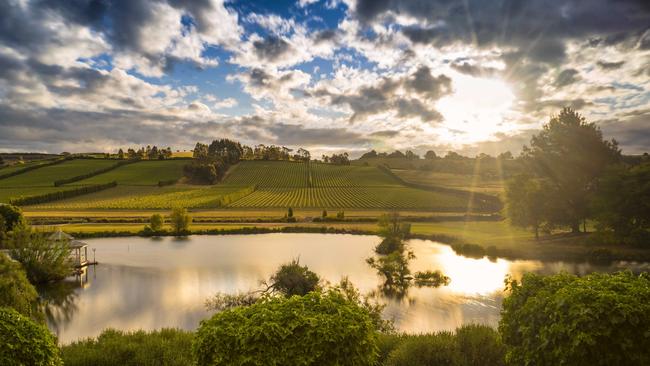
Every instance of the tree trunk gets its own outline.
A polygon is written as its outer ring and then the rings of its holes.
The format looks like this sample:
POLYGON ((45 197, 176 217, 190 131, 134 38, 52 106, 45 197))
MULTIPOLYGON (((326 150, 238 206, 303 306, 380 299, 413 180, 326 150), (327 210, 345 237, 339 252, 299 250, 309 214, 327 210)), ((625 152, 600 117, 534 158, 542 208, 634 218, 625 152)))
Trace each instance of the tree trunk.
POLYGON ((537 226, 536 225, 534 229, 535 235, 535 240, 539 240, 539 227, 537 226))
POLYGON ((571 224, 572 233, 580 233, 580 226, 579 221, 576 221, 571 224))
POLYGON ((583 219, 583 232, 586 233, 587 233, 586 220, 587 219, 583 219))

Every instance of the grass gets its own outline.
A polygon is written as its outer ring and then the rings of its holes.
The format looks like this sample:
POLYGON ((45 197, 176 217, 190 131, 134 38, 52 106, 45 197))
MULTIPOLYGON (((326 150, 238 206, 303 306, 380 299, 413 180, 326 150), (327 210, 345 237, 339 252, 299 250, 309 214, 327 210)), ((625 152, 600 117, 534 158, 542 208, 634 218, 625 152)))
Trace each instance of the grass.
POLYGON ((394 173, 405 181, 419 184, 464 190, 495 195, 499 195, 503 193, 504 189, 504 182, 500 179, 487 179, 477 175, 471 175, 447 173, 416 170, 392 169, 394 173))
POLYGON ((197 208, 215 208, 219 207, 220 198, 227 194, 235 192, 241 188, 235 187, 209 186, 185 186, 180 185, 163 187, 151 186, 121 186, 95 193, 64 200, 33 206, 37 209, 60 210, 109 209, 170 209, 174 207, 197 208))
POLYGON ((157 185, 159 181, 166 181, 175 180, 181 178, 183 174, 183 166, 187 164, 188 160, 154 160, 152 161, 143 161, 125 165, 105 173, 74 183, 74 185, 83 185, 100 184, 115 181, 120 185, 157 185))
MULTIPOLYGON (((58 164, 36 169, 26 173, 0 180, 0 188, 42 187, 49 187, 53 186, 55 180, 64 179, 88 173, 115 164, 115 160, 93 159, 74 159, 58 164)), ((32 194, 23 194, 27 196, 32 194)))
POLYGON ((49 187, 14 187, 10 188, 4 187, 0 187, 0 203, 8 203, 11 198, 16 198, 22 196, 31 196, 44 194, 54 192, 66 190, 66 187, 56 187, 53 186, 49 187))

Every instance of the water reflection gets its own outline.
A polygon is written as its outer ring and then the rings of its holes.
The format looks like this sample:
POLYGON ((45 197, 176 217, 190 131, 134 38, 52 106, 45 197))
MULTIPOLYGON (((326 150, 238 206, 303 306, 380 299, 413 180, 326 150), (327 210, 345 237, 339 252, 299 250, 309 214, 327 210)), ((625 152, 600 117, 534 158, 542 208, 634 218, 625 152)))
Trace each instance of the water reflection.
MULTIPOLYGON (((91 239, 86 242, 95 249, 99 266, 89 269, 84 281, 73 285, 64 283, 56 292, 62 296, 51 296, 52 318, 50 325, 63 344, 82 337, 95 336, 108 327, 123 329, 154 329, 166 327, 196 328, 200 320, 209 316, 204 306, 205 299, 216 293, 236 293, 258 288, 259 280, 268 278, 279 265, 295 258, 332 284, 347 276, 364 294, 376 291, 383 281, 365 261, 381 239, 371 236, 308 234, 267 234, 244 236, 195 236, 181 242, 172 239, 124 238, 91 239)), ((412 240, 409 245, 416 258, 409 263, 411 271, 439 270, 451 278, 450 285, 436 288, 411 287, 406 296, 377 295, 388 305, 383 312, 386 318, 394 320, 397 328, 410 333, 453 329, 464 323, 475 322, 495 325, 498 321, 505 275, 519 278, 527 271, 551 273, 562 271, 584 274, 595 270, 608 271, 625 268, 649 270, 647 264, 616 263, 610 266, 598 267, 587 264, 551 263, 466 258, 455 254, 450 247, 430 241, 412 240)))

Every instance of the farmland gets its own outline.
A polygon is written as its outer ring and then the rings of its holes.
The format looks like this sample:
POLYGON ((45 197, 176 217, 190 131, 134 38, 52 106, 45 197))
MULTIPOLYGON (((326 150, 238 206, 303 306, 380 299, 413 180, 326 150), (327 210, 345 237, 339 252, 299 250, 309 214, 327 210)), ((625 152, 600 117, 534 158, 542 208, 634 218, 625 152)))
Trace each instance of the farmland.
MULTIPOLYGON (((103 191, 31 206, 35 210, 144 210, 167 209, 179 206, 195 209, 207 209, 224 208, 249 210, 254 209, 270 210, 290 207, 307 209, 410 210, 424 210, 442 212, 464 212, 471 206, 475 212, 490 212, 489 208, 482 205, 477 201, 470 205, 471 196, 451 192, 423 190, 402 185, 399 180, 374 166, 345 166, 328 164, 279 161, 244 161, 231 168, 222 182, 213 186, 178 184, 158 188, 158 181, 177 181, 182 175, 182 169, 188 160, 154 160, 128 164, 95 176, 58 187, 62 190, 80 186, 100 184, 116 181, 119 186, 103 191)), ((58 190, 51 186, 53 181, 94 171, 115 164, 115 160, 91 159, 79 159, 36 170, 0 181, 0 188, 5 187, 4 192, 0 189, 0 200, 7 201, 9 197, 26 196, 52 192, 58 190), (9 188, 8 182, 20 182, 24 188, 9 188)))
MULTIPOLYGON (((40 187, 48 187, 53 186, 53 181, 68 178, 87 173, 110 166, 116 161, 99 159, 74 159, 57 164, 40 168, 21 174, 0 180, 0 188, 40 187)), ((4 172, 4 169, 0 171, 4 172)))
POLYGON ((191 186, 178 186, 160 187, 132 186, 123 185, 112 189, 70 199, 33 206, 38 209, 77 209, 81 210, 86 209, 168 209, 178 206, 196 208, 214 208, 219 207, 219 201, 224 195, 238 191, 238 187, 205 186, 201 187, 191 186))
POLYGON ((164 181, 175 180, 181 178, 183 165, 187 164, 187 160, 156 160, 152 161, 143 161, 132 164, 127 164, 104 174, 102 174, 74 183, 76 185, 83 185, 100 184, 115 181, 121 185, 157 185, 159 181, 164 181))
POLYGON ((478 175, 458 174, 419 170, 391 169, 394 173, 405 181, 418 184, 431 185, 454 189, 458 189, 495 195, 501 194, 504 188, 502 179, 494 178, 486 178, 478 175))

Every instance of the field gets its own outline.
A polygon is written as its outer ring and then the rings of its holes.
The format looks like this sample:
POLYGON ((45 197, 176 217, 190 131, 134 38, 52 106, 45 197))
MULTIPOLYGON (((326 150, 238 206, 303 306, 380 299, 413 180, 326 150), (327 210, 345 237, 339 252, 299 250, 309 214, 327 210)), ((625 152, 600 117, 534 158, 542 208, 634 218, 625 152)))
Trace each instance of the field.
POLYGON ((347 208, 370 209, 374 208, 391 209, 434 209, 440 211, 465 211, 469 203, 461 197, 444 193, 423 191, 402 186, 393 178, 375 167, 340 166, 316 163, 307 164, 301 163, 253 161, 241 163, 230 172, 222 185, 257 185, 257 191, 233 203, 230 207, 239 208, 278 208, 282 207, 319 208, 347 208))
POLYGON ((426 185, 457 189, 496 195, 502 194, 504 189, 503 180, 499 179, 490 179, 475 175, 470 175, 447 173, 416 170, 392 169, 392 172, 405 181, 408 182, 426 185))
POLYGON ((55 180, 73 177, 84 174, 113 165, 116 161, 97 159, 75 159, 69 161, 37 169, 0 180, 0 188, 40 187, 49 187, 53 186, 55 180))
POLYGON ((122 166, 103 174, 99 175, 74 183, 74 185, 83 185, 100 184, 115 181, 120 185, 157 185, 159 181, 164 181, 175 180, 181 178, 183 166, 189 162, 186 160, 154 160, 152 161, 143 161, 122 166))
POLYGON ((238 191, 239 187, 204 186, 200 187, 192 186, 169 186, 165 187, 149 186, 118 186, 108 190, 64 200, 37 205, 31 207, 38 209, 60 210, 108 209, 169 209, 175 207, 198 208, 218 208, 220 200, 224 195, 238 191))
MULTIPOLYGON (((234 166, 227 174, 223 182, 214 186, 176 184, 172 186, 157 187, 159 181, 178 180, 182 175, 182 168, 188 160, 164 160, 160 161, 144 161, 122 166, 108 172, 66 185, 59 188, 105 183, 117 180, 118 186, 107 190, 63 200, 36 205, 31 209, 56 211, 71 210, 138 210, 167 209, 178 206, 194 209, 208 209, 223 208, 224 203, 233 210, 283 210, 289 207, 305 209, 410 210, 424 210, 440 212, 466 212, 469 205, 469 196, 442 192, 432 192, 403 186, 397 179, 374 166, 341 166, 318 163, 305 163, 278 161, 244 161, 234 166), (242 191, 250 187, 256 187, 252 193, 242 191), (225 196, 238 191, 238 196, 225 196)), ((114 164, 114 160, 76 160, 40 169, 5 180, 22 182, 23 189, 6 187, 2 192, 3 180, 0 180, 0 199, 6 200, 12 196, 40 194, 55 191, 51 184, 55 180, 86 173, 103 167, 107 164, 114 164)), ((475 212, 482 212, 480 204, 472 204, 475 212)))

